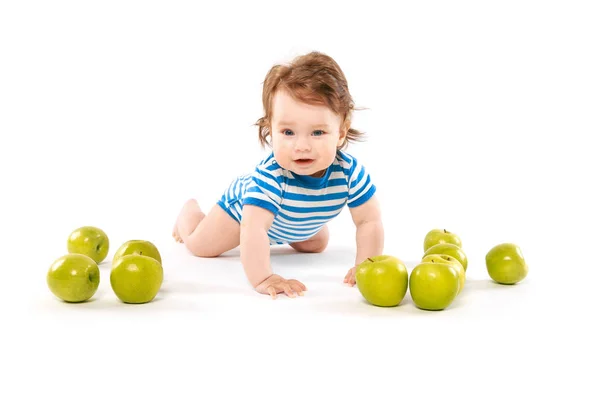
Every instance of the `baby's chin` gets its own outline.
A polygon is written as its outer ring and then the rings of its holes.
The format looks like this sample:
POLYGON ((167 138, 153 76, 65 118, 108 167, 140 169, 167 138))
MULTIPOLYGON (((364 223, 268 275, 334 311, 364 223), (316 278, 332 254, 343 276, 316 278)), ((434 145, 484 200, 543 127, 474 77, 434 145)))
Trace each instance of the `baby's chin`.
POLYGON ((323 176, 327 167, 323 167, 325 168, 319 168, 307 170, 308 169, 299 169, 295 168, 289 169, 293 172, 298 175, 304 176, 321 177, 323 176))

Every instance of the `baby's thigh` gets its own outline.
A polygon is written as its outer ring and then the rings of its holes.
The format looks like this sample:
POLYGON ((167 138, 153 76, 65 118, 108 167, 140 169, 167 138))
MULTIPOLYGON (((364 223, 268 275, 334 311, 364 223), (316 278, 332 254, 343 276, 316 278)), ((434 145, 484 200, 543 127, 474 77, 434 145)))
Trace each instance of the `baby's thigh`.
POLYGON ((240 224, 234 219, 218 205, 216 203, 200 224, 190 237, 190 245, 188 246, 195 255, 202 257, 217 257, 223 253, 239 246, 240 240, 240 224))

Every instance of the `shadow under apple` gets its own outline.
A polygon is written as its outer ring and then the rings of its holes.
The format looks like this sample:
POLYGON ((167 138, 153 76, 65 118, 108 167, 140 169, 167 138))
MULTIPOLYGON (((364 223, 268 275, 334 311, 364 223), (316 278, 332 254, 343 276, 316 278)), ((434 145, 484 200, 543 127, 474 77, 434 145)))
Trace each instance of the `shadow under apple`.
POLYGON ((516 284, 503 284, 496 282, 490 278, 491 279, 471 279, 467 278, 463 290, 459 296, 464 293, 467 292, 486 290, 507 290, 507 288, 515 287, 524 285, 527 282, 523 281, 516 284))

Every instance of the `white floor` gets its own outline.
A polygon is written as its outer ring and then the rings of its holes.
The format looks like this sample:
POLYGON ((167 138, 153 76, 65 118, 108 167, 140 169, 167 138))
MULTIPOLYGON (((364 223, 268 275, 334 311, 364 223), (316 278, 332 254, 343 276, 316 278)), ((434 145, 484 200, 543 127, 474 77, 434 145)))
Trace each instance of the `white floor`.
MULTIPOLYGON (((110 261, 102 262, 100 290, 88 303, 68 304, 54 298, 44 283, 47 266, 40 263, 27 274, 29 292, 25 300, 14 295, 6 308, 11 323, 4 328, 11 370, 17 380, 8 382, 22 392, 57 397, 67 384, 70 393, 85 393, 86 398, 108 398, 119 387, 118 399, 125 395, 178 398, 258 394, 299 398, 321 398, 327 396, 390 396, 390 390, 420 396, 432 395, 457 398, 512 396, 516 386, 523 395, 559 393, 589 394, 598 347, 597 313, 586 290, 592 290, 599 271, 589 270, 587 279, 569 277, 567 264, 550 264, 533 247, 529 253, 530 274, 522 283, 512 286, 497 285, 488 278, 482 257, 471 257, 465 289, 447 310, 436 312, 421 311, 413 305, 409 292, 399 307, 382 309, 365 303, 357 289, 344 286, 342 279, 354 259, 354 246, 338 237, 323 254, 299 254, 284 246, 273 248, 272 264, 276 273, 302 281, 309 288, 304 297, 270 299, 251 290, 244 277, 237 248, 217 259, 202 259, 191 256, 183 246, 172 242, 167 234, 155 241, 164 256, 165 280, 159 295, 151 304, 127 305, 119 302, 109 286, 110 261), (27 376, 36 376, 36 383, 28 382, 27 376)), ((401 257, 411 271, 420 256, 417 248, 404 252, 389 244, 387 252, 401 257)), ((347 219, 341 219, 331 227, 334 232, 350 231, 347 219)), ((47 248, 33 259, 51 261, 47 255, 60 253, 59 249, 47 248)), ((477 242, 466 242, 464 247, 479 256, 484 249, 477 242)), ((119 245, 113 242, 107 261, 119 245)), ((60 240, 50 240, 54 248, 60 240)), ((393 235, 385 242, 394 243, 393 235)))

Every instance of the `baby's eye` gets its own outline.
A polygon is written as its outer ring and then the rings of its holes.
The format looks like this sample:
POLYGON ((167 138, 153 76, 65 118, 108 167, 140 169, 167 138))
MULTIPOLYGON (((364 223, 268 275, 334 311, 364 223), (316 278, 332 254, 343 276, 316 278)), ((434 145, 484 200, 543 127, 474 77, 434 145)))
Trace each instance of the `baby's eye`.
POLYGON ((285 135, 288 136, 292 136, 294 134, 293 131, 292 131, 288 129, 285 129, 281 132, 285 135))
POLYGON ((321 130, 316 130, 312 133, 316 136, 320 136, 324 134, 325 134, 325 132, 321 130))

